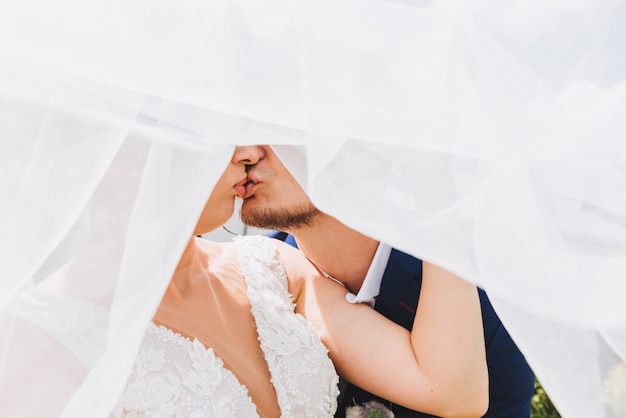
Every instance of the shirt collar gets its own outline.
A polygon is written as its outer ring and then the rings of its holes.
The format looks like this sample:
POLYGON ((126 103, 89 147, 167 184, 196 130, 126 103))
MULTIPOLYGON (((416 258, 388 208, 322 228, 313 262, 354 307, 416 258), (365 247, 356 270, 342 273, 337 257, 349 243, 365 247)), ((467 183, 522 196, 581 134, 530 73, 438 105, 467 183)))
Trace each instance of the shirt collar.
POLYGON ((375 298, 378 296, 383 275, 387 265, 392 247, 381 242, 379 244, 373 259, 359 292, 355 295, 351 293, 346 294, 346 300, 351 303, 366 303, 373 307, 375 302, 375 298))

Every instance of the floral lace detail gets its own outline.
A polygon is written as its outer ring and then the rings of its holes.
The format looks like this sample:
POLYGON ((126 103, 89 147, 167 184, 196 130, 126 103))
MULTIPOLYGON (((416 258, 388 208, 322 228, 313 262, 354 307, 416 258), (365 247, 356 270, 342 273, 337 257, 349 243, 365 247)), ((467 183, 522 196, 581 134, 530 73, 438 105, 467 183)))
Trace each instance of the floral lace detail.
MULTIPOLYGON (((282 417, 332 417, 336 408, 338 377, 318 334, 304 318, 294 313, 294 305, 288 292, 286 276, 276 250, 268 239, 261 237, 247 237, 237 239, 241 272, 246 279, 249 297, 261 344, 276 390, 282 417)), ((206 348, 197 340, 192 341, 164 327, 151 324, 144 338, 122 401, 125 417, 190 418, 219 417, 258 417, 255 407, 246 389, 224 365, 211 348, 206 348)))
POLYGON ((255 318, 260 343, 270 370, 283 417, 332 417, 337 406, 338 386, 338 377, 318 334, 310 322, 300 315, 294 313, 295 306, 288 291, 287 277, 275 247, 268 238, 260 236, 249 236, 236 239, 238 247, 240 270, 246 279, 248 297, 252 307, 252 313, 255 318))
POLYGON ((255 407, 245 387, 239 383, 234 374, 225 368, 222 361, 211 348, 207 348, 197 340, 192 341, 164 327, 151 324, 145 337, 123 397, 122 404, 125 417, 188 418, 229 417, 258 417, 255 407))
MULTIPOLYGON (((318 334, 311 324, 301 316, 294 313, 294 305, 288 291, 287 278, 277 252, 270 240, 264 237, 245 237, 237 239, 241 272, 246 279, 249 298, 257 327, 258 337, 267 362, 283 417, 332 417, 337 406, 338 377, 318 334)), ((165 327, 150 323, 143 340, 121 401, 122 416, 136 418, 184 418, 233 417, 258 418, 256 408, 246 389, 224 365, 211 348, 207 348, 199 341, 186 338, 165 327)), ((57 339, 90 369, 104 351, 110 313, 105 307, 50 295, 37 289, 23 291, 15 306, 6 306, 10 312, 25 317, 57 339)))

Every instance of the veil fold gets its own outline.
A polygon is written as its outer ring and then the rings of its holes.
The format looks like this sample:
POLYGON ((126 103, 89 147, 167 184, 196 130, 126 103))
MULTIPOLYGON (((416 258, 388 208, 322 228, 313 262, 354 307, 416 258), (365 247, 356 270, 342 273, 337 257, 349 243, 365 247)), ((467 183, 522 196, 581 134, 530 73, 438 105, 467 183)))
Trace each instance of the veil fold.
POLYGON ((502 320, 563 417, 626 417, 626 281, 626 145, 623 138, 626 126, 626 61, 622 47, 626 3, 615 0, 550 3, 513 1, 505 6, 479 1, 280 1, 172 0, 78 1, 11 0, 0 3, 0 368, 0 416, 108 417, 119 413, 118 401, 146 326, 156 308, 203 205, 237 145, 271 143, 319 208, 358 230, 416 256, 438 264, 485 288, 502 320), (32 411, 36 398, 49 401, 43 411, 32 411))

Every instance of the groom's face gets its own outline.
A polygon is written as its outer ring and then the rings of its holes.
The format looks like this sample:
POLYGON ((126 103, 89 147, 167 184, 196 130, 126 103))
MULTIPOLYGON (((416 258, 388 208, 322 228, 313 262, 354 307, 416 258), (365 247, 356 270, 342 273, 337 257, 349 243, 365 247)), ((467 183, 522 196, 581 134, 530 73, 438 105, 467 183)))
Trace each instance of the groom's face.
POLYGON ((263 145, 264 157, 248 169, 248 183, 246 187, 246 194, 241 209, 241 219, 245 224, 261 228, 280 230, 289 232, 310 225, 321 212, 314 206, 305 192, 274 152, 269 146, 263 145))

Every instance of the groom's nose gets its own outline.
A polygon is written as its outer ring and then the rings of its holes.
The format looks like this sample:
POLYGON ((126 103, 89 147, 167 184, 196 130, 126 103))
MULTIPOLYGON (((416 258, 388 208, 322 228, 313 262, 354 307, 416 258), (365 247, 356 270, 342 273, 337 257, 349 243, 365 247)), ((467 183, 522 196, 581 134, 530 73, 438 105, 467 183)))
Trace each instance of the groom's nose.
POLYGON ((265 156, 265 152, 262 146, 256 145, 251 146, 237 146, 234 152, 232 162, 235 163, 241 163, 247 165, 253 165, 257 163, 265 156))

